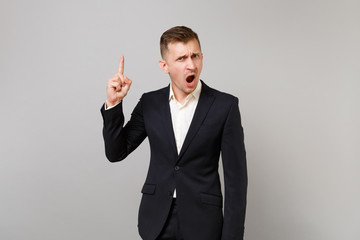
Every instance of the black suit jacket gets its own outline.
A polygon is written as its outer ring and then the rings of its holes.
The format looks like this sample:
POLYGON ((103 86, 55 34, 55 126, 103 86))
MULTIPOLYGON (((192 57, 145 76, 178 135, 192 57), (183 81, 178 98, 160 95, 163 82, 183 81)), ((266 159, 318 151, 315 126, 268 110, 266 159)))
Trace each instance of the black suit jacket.
POLYGON ((154 240, 162 230, 170 210, 174 190, 176 187, 179 219, 184 239, 189 240, 243 240, 246 201, 247 181, 246 158, 243 135, 237 98, 213 89, 203 83, 199 101, 181 151, 177 153, 171 118, 169 103, 169 86, 162 89, 144 94, 133 111, 130 121, 124 126, 124 118, 122 108, 122 103, 111 109, 105 111, 103 106, 101 110, 104 121, 103 133, 107 158, 112 162, 121 161, 136 148, 148 136, 151 152, 150 163, 147 177, 142 190, 142 198, 139 211, 138 226, 141 237, 146 240, 154 240), (223 210, 223 200, 218 171, 218 165, 220 153, 222 157, 225 183, 225 190, 224 213, 223 210))

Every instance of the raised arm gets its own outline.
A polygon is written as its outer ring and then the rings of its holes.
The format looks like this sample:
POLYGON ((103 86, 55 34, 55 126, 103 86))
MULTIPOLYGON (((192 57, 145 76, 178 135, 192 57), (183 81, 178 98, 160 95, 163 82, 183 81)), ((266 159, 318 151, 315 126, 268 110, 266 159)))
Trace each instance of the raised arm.
POLYGON ((130 79, 123 75, 124 69, 124 57, 121 56, 118 72, 114 76, 109 79, 107 86, 107 95, 106 106, 101 107, 101 111, 104 121, 103 130, 103 134, 105 146, 105 152, 109 161, 114 162, 121 161, 137 147, 147 136, 144 124, 142 112, 141 100, 137 105, 133 111, 130 121, 124 126, 125 119, 123 114, 122 101, 128 92, 132 81, 130 79))

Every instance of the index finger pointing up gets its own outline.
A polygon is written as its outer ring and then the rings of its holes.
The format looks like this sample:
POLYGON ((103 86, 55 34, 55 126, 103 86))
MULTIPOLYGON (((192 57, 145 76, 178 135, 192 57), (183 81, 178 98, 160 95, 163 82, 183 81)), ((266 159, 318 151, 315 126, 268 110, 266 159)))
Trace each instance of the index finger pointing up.
POLYGON ((124 72, 124 56, 121 56, 119 65, 118 70, 118 71, 122 76, 124 72))

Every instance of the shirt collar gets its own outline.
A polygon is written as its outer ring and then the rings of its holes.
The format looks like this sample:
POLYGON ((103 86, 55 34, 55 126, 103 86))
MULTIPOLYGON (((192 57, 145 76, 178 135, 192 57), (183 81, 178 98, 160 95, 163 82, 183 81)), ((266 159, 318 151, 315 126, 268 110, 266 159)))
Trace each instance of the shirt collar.
MULTIPOLYGON (((194 90, 194 91, 189 94, 186 98, 186 100, 190 99, 190 97, 194 97, 195 99, 199 99, 202 88, 202 84, 200 80, 199 79, 197 86, 194 90)), ((169 100, 170 102, 173 98, 175 101, 175 98, 172 87, 172 83, 170 81, 170 89, 169 96, 169 100)))

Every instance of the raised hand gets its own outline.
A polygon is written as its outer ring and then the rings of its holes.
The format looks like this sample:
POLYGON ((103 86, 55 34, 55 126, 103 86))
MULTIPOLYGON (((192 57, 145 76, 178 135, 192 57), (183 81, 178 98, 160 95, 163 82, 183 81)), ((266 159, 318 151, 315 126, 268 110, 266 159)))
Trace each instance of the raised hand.
POLYGON ((108 80, 107 87, 107 98, 106 103, 107 107, 110 107, 115 105, 121 102, 122 100, 127 94, 130 88, 132 81, 132 80, 123 75, 124 71, 124 56, 121 56, 119 65, 118 72, 108 80))

